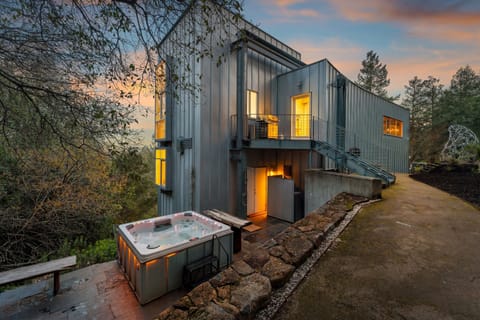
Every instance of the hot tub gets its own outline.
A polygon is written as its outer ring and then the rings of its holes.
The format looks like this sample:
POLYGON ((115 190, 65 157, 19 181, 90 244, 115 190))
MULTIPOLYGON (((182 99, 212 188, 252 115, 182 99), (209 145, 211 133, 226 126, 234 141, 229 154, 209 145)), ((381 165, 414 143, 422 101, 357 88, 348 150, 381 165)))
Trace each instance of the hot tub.
POLYGON ((213 256, 220 270, 231 263, 233 251, 233 233, 229 226, 192 211, 186 211, 156 218, 143 220, 124 224, 118 226, 117 240, 118 248, 118 261, 138 299, 140 303, 144 304, 184 285, 185 270, 190 270, 192 265, 197 265, 213 256))

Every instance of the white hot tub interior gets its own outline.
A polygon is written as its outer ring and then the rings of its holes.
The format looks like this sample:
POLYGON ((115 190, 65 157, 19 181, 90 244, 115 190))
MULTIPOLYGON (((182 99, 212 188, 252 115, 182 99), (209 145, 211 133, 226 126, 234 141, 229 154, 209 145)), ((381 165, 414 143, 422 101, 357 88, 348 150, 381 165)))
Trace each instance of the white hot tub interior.
POLYGON ((142 248, 151 249, 166 248, 186 242, 195 240, 211 234, 216 231, 222 229, 222 226, 214 221, 190 212, 184 213, 177 213, 168 218, 162 217, 126 225, 128 232, 132 237, 135 245, 138 249, 142 248))

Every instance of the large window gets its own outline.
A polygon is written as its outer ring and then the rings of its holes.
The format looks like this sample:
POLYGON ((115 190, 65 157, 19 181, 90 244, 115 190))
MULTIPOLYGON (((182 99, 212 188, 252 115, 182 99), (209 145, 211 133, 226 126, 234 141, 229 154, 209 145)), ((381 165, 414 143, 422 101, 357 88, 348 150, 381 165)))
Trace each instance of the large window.
POLYGON ((249 118, 256 118, 258 113, 258 93, 255 91, 251 90, 247 90, 247 114, 249 118))
POLYGON ((161 61, 157 67, 156 73, 155 92, 155 139, 161 140, 166 138, 166 70, 166 66, 165 61, 161 61))
POLYGON ((403 122, 400 120, 395 119, 390 117, 384 116, 383 119, 383 128, 384 134, 399 137, 403 137, 403 122))
POLYGON ((155 183, 160 186, 165 187, 167 187, 167 150, 165 149, 156 149, 155 152, 155 183))

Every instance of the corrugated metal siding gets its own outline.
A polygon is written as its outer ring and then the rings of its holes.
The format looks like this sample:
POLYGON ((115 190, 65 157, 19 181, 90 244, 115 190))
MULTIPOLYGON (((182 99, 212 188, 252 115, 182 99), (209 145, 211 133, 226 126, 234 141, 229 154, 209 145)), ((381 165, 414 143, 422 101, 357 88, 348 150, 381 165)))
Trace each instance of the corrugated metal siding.
MULTIPOLYGON (((355 146, 360 148, 362 157, 387 169, 396 172, 408 172, 408 122, 409 114, 407 110, 372 94, 357 86, 347 79, 346 86, 346 112, 345 145, 346 151, 355 146), (404 124, 404 137, 400 138, 383 135, 383 115, 401 120, 404 124)), ((314 119, 314 139, 326 141, 336 146, 336 123, 337 95, 336 80, 340 74, 326 59, 297 70, 276 77, 278 114, 291 114, 291 97, 305 93, 310 92, 311 96, 312 115, 314 119)), ((327 158, 325 162, 325 169, 335 168, 335 163, 327 158)))
MULTIPOLYGON (((169 163, 173 166, 173 186, 171 195, 158 192, 158 213, 165 214, 190 209, 200 211, 206 208, 218 208, 224 210, 233 210, 236 198, 235 181, 236 163, 230 160, 229 150, 230 146, 230 129, 231 117, 236 114, 237 75, 236 60, 236 52, 231 53, 229 43, 223 48, 217 48, 215 55, 223 53, 226 60, 217 67, 217 59, 203 58, 198 63, 193 55, 187 58, 185 52, 178 52, 173 40, 193 41, 194 37, 202 31, 201 26, 197 23, 192 31, 192 14, 200 14, 193 10, 177 24, 176 29, 171 32, 162 44, 162 48, 166 54, 174 56, 181 62, 185 59, 189 60, 191 71, 186 71, 184 62, 180 67, 180 76, 185 76, 190 82, 202 87, 202 91, 194 93, 184 90, 177 90, 174 104, 172 142, 173 156, 169 163), (182 155, 177 149, 177 142, 180 137, 192 139, 192 149, 186 149, 182 155)), ((259 92, 261 112, 267 112, 271 103, 271 80, 278 74, 288 71, 287 68, 251 50, 247 59, 247 82, 250 88, 259 92)), ((246 21, 242 20, 235 26, 227 26, 226 34, 220 34, 222 28, 217 28, 205 45, 211 47, 218 47, 217 42, 220 36, 230 38, 230 43, 236 40, 237 30, 245 29, 300 60, 300 53, 287 46, 246 21)), ((209 17, 211 23, 215 17, 209 17)))

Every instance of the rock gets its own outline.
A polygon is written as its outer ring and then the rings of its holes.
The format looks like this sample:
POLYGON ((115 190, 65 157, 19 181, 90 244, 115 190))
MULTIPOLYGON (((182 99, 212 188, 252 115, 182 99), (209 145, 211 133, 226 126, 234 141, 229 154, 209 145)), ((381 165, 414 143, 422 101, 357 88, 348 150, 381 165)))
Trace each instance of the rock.
POLYGON ((212 302, 210 302, 207 306, 200 308, 189 314, 189 319, 206 320, 235 320, 235 315, 226 311, 218 305, 212 302))
POLYGON ((217 294, 218 298, 222 299, 223 300, 229 300, 231 295, 231 287, 230 285, 226 285, 224 286, 215 288, 217 289, 217 294))
POLYGON ((189 319, 189 316, 187 311, 185 311, 171 307, 169 307, 160 313, 160 315, 154 320, 174 320, 178 319, 181 320, 185 320, 189 319))
POLYGON ((323 231, 315 230, 311 230, 313 231, 305 232, 305 234, 308 238, 314 245, 317 249, 320 246, 323 241, 325 237, 325 235, 323 231))
MULTIPOLYGON (((304 261, 312 251, 314 247, 313 243, 309 240, 307 236, 297 229, 293 227, 289 227, 275 239, 283 246, 290 257, 283 254, 281 256, 286 263, 291 264, 298 266, 304 261)), ((275 253, 271 255, 275 255, 275 253)))
POLYGON ((269 254, 274 257, 280 258, 281 257, 286 253, 285 248, 282 246, 278 245, 278 246, 273 247, 269 250, 269 254))
POLYGON ((257 248, 248 252, 244 255, 243 259, 248 265, 254 269, 259 270, 263 267, 263 266, 269 259, 269 255, 267 249, 257 248))
POLYGON ((246 276, 251 274, 255 271, 243 260, 239 260, 235 262, 230 266, 241 276, 246 276))
POLYGON ((232 289, 231 298, 230 303, 237 307, 241 315, 248 317, 254 316, 252 315, 261 308, 268 299, 272 289, 268 278, 258 273, 254 273, 240 280, 239 285, 232 289))
POLYGON ((235 306, 231 304, 226 301, 222 301, 214 300, 215 303, 229 313, 233 314, 236 317, 238 317, 239 313, 240 313, 238 308, 235 306))
POLYGON ((209 280, 210 284, 214 287, 219 287, 224 286, 228 284, 237 284, 240 279, 240 277, 238 273, 231 267, 228 268, 219 273, 209 280))
POLYGON ((262 274, 269 278, 269 279, 273 288, 278 288, 284 285, 294 271, 295 270, 294 266, 285 263, 280 259, 272 256, 268 262, 263 266, 262 270, 262 274))
POLYGON ((193 306, 195 305, 193 303, 187 294, 174 303, 173 306, 173 307, 184 310, 187 310, 193 306))
POLYGON ((209 302, 215 298, 216 298, 216 291, 211 285, 208 281, 206 281, 196 287, 191 291, 188 294, 188 296, 191 300, 194 305, 198 307, 202 307, 208 305, 209 302))

